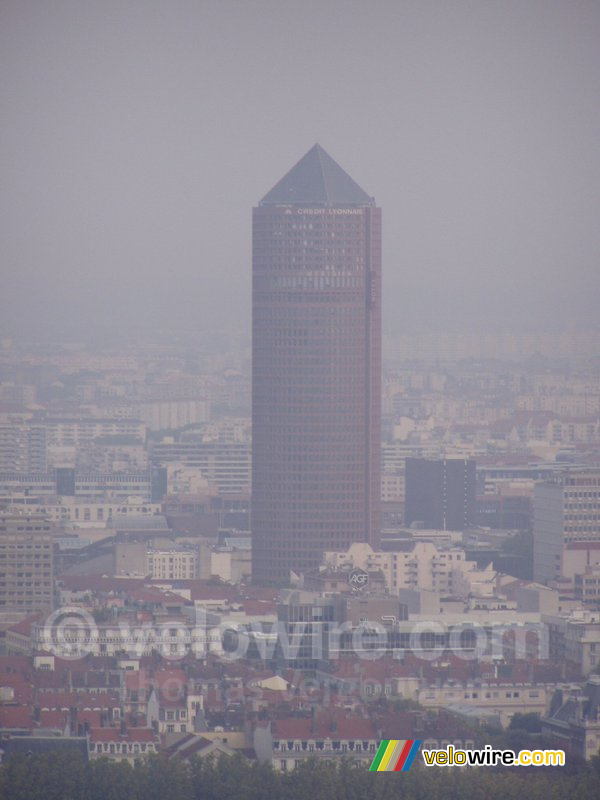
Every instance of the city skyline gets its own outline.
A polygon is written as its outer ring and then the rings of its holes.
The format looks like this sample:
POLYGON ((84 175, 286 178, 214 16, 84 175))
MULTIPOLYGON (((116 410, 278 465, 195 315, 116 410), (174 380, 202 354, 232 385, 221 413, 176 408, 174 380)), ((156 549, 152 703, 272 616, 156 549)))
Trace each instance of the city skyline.
POLYGON ((370 771, 413 740, 422 746, 405 790, 424 797, 600 795, 600 227, 597 223, 600 176, 600 4, 591 0, 302 0, 127 0, 28 2, 0 3, 0 96, 3 112, 0 212, 0 795, 14 797, 143 797, 316 796, 378 795, 370 771), (495 760, 492 773, 427 770, 435 765, 495 760), (518 777, 512 765, 548 766, 557 754, 564 769, 518 777))

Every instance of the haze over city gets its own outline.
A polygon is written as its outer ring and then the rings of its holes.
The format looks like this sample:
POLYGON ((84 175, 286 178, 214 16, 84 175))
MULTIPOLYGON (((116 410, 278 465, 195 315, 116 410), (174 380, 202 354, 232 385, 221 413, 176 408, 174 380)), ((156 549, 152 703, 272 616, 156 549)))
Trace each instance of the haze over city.
POLYGON ((598 44, 600 6, 594 2, 386 2, 257 0, 253 2, 24 2, 5 0, 0 11, 0 83, 3 114, 1 247, 2 257, 1 328, 3 335, 92 339, 111 330, 178 326, 197 334, 227 327, 250 331, 250 208, 315 141, 323 145, 375 199, 384 212, 384 330, 513 330, 594 326, 600 292, 598 202, 600 104, 598 44))
POLYGON ((4 111, 0 182, 0 800, 168 800, 402 798, 521 800, 600 797, 600 275, 599 263, 600 3, 568 0, 277 0, 7 0, 0 5, 0 102, 4 111))

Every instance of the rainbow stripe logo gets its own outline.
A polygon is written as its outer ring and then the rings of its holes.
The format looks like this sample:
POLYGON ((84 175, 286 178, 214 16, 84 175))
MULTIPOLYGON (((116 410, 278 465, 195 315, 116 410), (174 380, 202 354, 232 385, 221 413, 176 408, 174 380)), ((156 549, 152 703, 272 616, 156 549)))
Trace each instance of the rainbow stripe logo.
POLYGON ((422 740, 383 740, 368 771, 408 771, 420 747, 422 740))

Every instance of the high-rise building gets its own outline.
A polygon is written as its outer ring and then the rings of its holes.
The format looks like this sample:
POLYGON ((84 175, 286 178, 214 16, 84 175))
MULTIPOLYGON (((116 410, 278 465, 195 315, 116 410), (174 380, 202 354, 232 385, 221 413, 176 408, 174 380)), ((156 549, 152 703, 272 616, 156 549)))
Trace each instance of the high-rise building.
POLYGON ((288 582, 290 570, 303 571, 317 567, 325 550, 342 549, 359 540, 377 545, 379 534, 381 384, 381 213, 373 201, 318 144, 314 146, 268 193, 253 212, 253 490, 252 498, 253 574, 255 582, 288 582))
POLYGON ((414 458, 407 458, 405 468, 405 524, 421 523, 424 528, 443 530, 463 530, 475 524, 476 502, 476 464, 474 460, 451 459, 433 460, 414 458))
POLYGON ((565 548, 569 545, 588 542, 600 542, 600 470, 596 469, 568 470, 553 480, 537 484, 534 490, 534 514, 533 537, 534 580, 544 582, 555 580, 563 574, 563 561, 565 548))
POLYGON ((38 612, 48 612, 52 610, 54 598, 53 571, 53 548, 52 525, 49 520, 41 515, 27 515, 1 514, 0 519, 0 610, 4 611, 29 613, 38 612))

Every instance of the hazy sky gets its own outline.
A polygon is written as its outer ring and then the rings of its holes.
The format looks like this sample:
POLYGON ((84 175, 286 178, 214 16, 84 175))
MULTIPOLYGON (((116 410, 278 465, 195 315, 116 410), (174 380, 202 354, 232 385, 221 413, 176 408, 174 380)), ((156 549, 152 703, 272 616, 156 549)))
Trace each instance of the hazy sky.
POLYGON ((384 214, 384 327, 396 330, 596 325, 600 295, 600 2, 596 0, 372 0, 368 3, 351 0, 3 0, 0 5, 1 199, 1 264, 0 331, 47 336, 128 324, 182 325, 200 331, 231 325, 247 328, 250 316, 251 208, 317 140, 376 199, 384 214))

